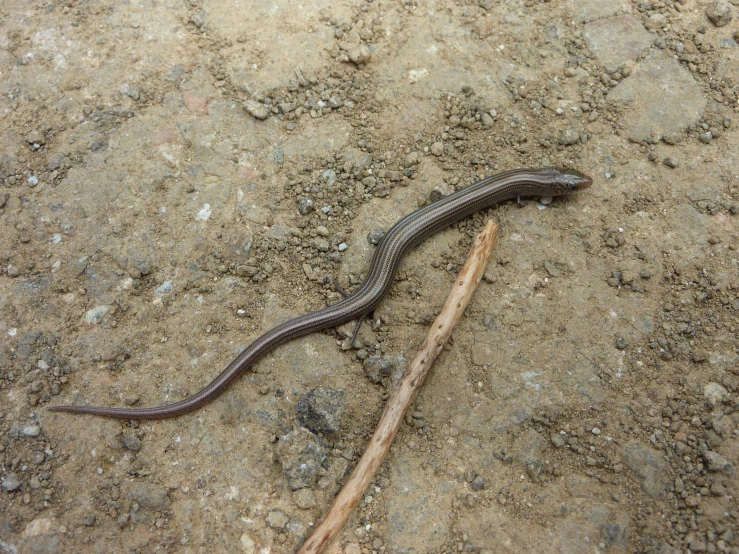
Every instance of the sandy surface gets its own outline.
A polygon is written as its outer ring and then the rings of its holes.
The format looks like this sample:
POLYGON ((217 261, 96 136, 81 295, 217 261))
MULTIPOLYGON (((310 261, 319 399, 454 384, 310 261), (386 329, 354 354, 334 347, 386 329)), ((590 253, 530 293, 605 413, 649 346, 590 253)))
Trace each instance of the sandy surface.
POLYGON ((438 310, 476 232, 490 216, 501 225, 501 239, 484 280, 377 476, 331 552, 337 553, 566 552, 739 552, 739 215, 739 106, 739 5, 699 1, 322 1, 158 0, 103 2, 3 2, 0 14, 0 552, 294 552, 321 519, 374 429, 385 400, 438 310), (593 188, 551 203, 506 204, 476 215, 425 241, 403 262, 395 288, 362 329, 356 348, 346 344, 351 325, 291 342, 267 356, 216 400, 192 414, 170 420, 134 422, 49 413, 51 405, 157 406, 183 399, 208 383, 250 341, 277 323, 337 301, 331 277, 351 289, 361 282, 374 248, 367 240, 422 204, 504 169, 544 166, 574 167, 595 177, 593 188))

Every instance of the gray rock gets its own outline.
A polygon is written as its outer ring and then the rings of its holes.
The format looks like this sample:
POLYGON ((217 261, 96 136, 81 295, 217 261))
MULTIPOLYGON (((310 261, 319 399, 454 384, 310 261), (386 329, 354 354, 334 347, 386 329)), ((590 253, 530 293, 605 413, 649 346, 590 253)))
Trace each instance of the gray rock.
POLYGON ((316 237, 311 241, 312 246, 321 252, 327 252, 329 248, 329 242, 325 239, 320 237, 316 237))
POLYGON ((610 546, 615 544, 622 545, 626 543, 627 531, 626 527, 614 522, 606 522, 601 528, 601 535, 605 543, 610 546))
POLYGON ((156 292, 160 294, 167 294, 171 292, 173 287, 172 288, 172 283, 169 281, 164 281, 160 286, 155 289, 156 292))
POLYGON ((673 157, 668 157, 663 160, 664 164, 671 168, 675 168, 679 167, 679 160, 673 157))
POLYGON ((315 209, 315 204, 313 200, 304 196, 300 196, 298 199, 298 210, 301 215, 306 215, 315 209))
POLYGON ((289 484, 292 490, 296 490, 312 486, 316 480, 319 470, 326 460, 326 453, 317 436, 304 428, 300 428, 281 437, 276 445, 275 452, 288 479, 289 484))
POLYGON ((580 136, 578 132, 569 126, 567 129, 563 130, 559 137, 559 143, 566 146, 574 144, 578 142, 580 138, 580 136))
POLYGON ((68 163, 65 154, 59 153, 54 155, 49 158, 48 167, 51 171, 56 170, 64 166, 68 163))
POLYGON ((372 356, 367 359, 364 364, 365 373, 371 382, 376 383, 380 383, 385 378, 391 375, 395 367, 394 361, 390 358, 383 356, 372 356))
POLYGON ((471 486, 474 491, 479 491, 486 487, 486 481, 482 476, 478 475, 471 481, 471 486))
POLYGON ((119 89, 120 93, 131 98, 137 102, 140 98, 140 90, 138 87, 125 83, 119 89))
POLYGON ((256 101, 252 100, 247 100, 244 104, 246 111, 251 115, 257 119, 262 120, 266 119, 269 116, 270 112, 268 108, 262 104, 256 101))
POLYGON ((360 176, 365 169, 369 168, 372 162, 372 155, 355 148, 348 147, 344 149, 343 153, 344 165, 344 171, 349 172, 356 176, 360 176))
POLYGON ((283 512, 279 510, 272 510, 268 515, 266 519, 266 523, 270 527, 274 529, 283 529, 287 525, 289 521, 289 517, 283 512))
POLYGON ((637 71, 622 81, 608 94, 607 99, 610 104, 627 106, 629 110, 623 120, 630 138, 639 141, 649 138, 658 139, 665 134, 681 131, 697 121, 702 115, 706 105, 706 100, 699 85, 687 69, 678 62, 660 51, 653 51, 639 65, 637 71), (674 110, 671 106, 679 106, 680 110, 674 110))
POLYGON ((536 431, 532 429, 528 429, 519 436, 516 441, 516 447, 519 452, 517 457, 520 462, 527 465, 540 462, 542 457, 542 451, 545 445, 545 439, 536 431))
POLYGON ((564 447, 566 443, 565 438, 564 436, 558 433, 553 433, 551 436, 552 443, 553 443, 555 447, 559 448, 564 447))
POLYGON ((544 267, 548 274, 552 277, 560 277, 562 273, 561 272, 559 268, 553 263, 548 261, 544 261, 544 267))
POLYGON ((649 48, 656 37, 644 29, 642 23, 636 18, 630 15, 619 15, 614 17, 598 19, 586 25, 583 30, 583 34, 588 46, 604 67, 616 67, 628 61, 633 61, 644 51, 649 48))
POLYGON ((106 305, 100 305, 102 306, 97 306, 87 311, 85 317, 85 321, 90 324, 100 323, 108 312, 109 312, 112 306, 106 305))
POLYGON ((623 447, 622 452, 623 457, 629 467, 639 480, 643 489, 650 495, 654 497, 661 497, 665 492, 669 483, 669 477, 667 473, 667 465, 661 453, 653 449, 636 442, 631 442, 623 447))
POLYGON ((705 11, 706 15, 716 27, 721 27, 730 23, 733 17, 731 11, 731 6, 720 0, 714 1, 714 3, 707 7, 705 11))
POLYGON ((122 437, 122 441, 125 448, 131 451, 138 452, 141 448, 141 442, 139 438, 132 432, 125 432, 122 437))
POLYGON ((420 156, 418 152, 411 152, 406 156, 405 163, 406 167, 410 167, 414 165, 418 165, 420 162, 420 156))
POLYGON ((167 508, 170 504, 170 500, 168 496, 165 488, 157 485, 146 483, 141 483, 133 486, 130 493, 131 500, 137 502, 142 508, 153 511, 160 511, 167 508))
POLYGON ((368 233, 367 238, 369 243, 373 245, 378 245, 384 238, 386 234, 386 229, 373 229, 368 233))
POLYGON ((372 54, 369 48, 366 45, 363 44, 359 45, 353 45, 347 49, 347 55, 351 61, 358 65, 366 63, 371 58, 372 54))
POLYGON ((33 331, 23 335, 20 340, 18 345, 17 354, 21 359, 25 359, 29 358, 36 348, 39 343, 43 340, 43 334, 38 331, 33 331))
POLYGON ((257 267, 249 265, 242 265, 238 266, 236 270, 238 275, 242 277, 252 277, 257 274, 259 270, 257 267))
POLYGON ((41 145, 45 144, 45 140, 44 136, 42 132, 38 130, 32 130, 25 138, 26 142, 30 144, 37 144, 41 145))
POLYGON ((714 382, 708 382, 704 388, 704 396, 707 402, 714 408, 725 400, 729 394, 726 388, 719 384, 714 382))
POLYGON ((299 401, 297 406, 298 418, 302 425, 316 433, 333 433, 339 430, 344 409, 344 401, 345 391, 321 387, 310 391, 299 401))
POLYGON ((37 425, 29 425, 24 427, 21 431, 24 436, 33 437, 38 437, 41 433, 40 427, 37 425))
POLYGON ((707 464, 708 469, 715 472, 724 471, 730 473, 734 473, 734 467, 724 456, 712 451, 705 451, 703 456, 707 464))
POLYGON ((22 487, 22 482, 16 473, 12 472, 6 475, 2 480, 2 488, 7 492, 12 492, 18 490, 22 487))
POLYGON ((304 488, 298 490, 293 493, 293 499, 295 503, 299 508, 304 509, 309 509, 315 507, 317 503, 315 492, 311 489, 304 488))
POLYGON ((645 23, 645 27, 649 30, 658 30, 665 27, 668 22, 665 15, 660 13, 656 13, 651 15, 645 23))

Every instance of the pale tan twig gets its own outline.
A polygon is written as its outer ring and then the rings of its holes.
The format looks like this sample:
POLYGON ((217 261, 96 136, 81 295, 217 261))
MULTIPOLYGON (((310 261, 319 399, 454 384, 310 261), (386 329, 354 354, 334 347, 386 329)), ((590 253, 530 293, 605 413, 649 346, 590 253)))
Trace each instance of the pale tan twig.
POLYGON ((366 488, 383 461, 408 408, 414 401, 433 363, 441 352, 474 293, 484 272, 490 255, 498 240, 498 226, 489 221, 484 230, 478 235, 466 263, 455 281, 454 286, 413 362, 407 367, 392 396, 388 401, 374 434, 351 476, 338 495, 327 515, 299 550, 298 554, 319 554, 334 540, 359 502, 366 488))

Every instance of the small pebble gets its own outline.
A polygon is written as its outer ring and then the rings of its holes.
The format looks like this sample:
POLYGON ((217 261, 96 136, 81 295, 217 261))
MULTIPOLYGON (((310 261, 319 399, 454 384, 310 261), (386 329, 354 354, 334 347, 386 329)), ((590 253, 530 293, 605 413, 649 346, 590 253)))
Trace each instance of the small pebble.
POLYGON ((132 501, 136 502, 143 508, 150 511, 161 511, 167 508, 170 504, 170 500, 167 494, 167 489, 161 486, 149 483, 138 483, 132 487, 130 495, 132 501))
POLYGON ((141 442, 139 438, 132 432, 126 432, 123 436, 123 444, 125 448, 131 451, 138 452, 141 448, 141 442))
POLYGON ((268 515, 265 520, 268 526, 274 529, 282 529, 288 524, 289 518, 285 513, 279 510, 272 510, 268 515))
POLYGON ((706 451, 703 455, 709 471, 715 472, 728 471, 734 471, 734 467, 724 456, 712 451, 706 451))
POLYGON ((85 317, 86 322, 90 324, 99 323, 111 309, 111 306, 105 305, 101 305, 103 306, 98 306, 87 311, 85 317))
POLYGON ((485 486, 486 484, 486 480, 482 477, 478 475, 472 480, 471 485, 471 486, 474 491, 478 491, 482 490, 485 486))
POLYGON ((384 356, 373 356, 368 358, 364 365, 365 372, 370 381, 377 384, 382 382, 382 380, 392 374, 393 370, 395 369, 395 365, 392 359, 384 356))
POLYGON ((710 21, 717 27, 722 27, 729 24, 733 18, 731 11, 731 7, 726 3, 721 0, 718 0, 706 8, 705 12, 710 21))
POLYGON ((251 115, 257 119, 262 120, 266 119, 269 115, 270 111, 267 107, 260 103, 253 100, 247 100, 244 104, 246 111, 251 115))
POLYGON ((552 442, 556 448, 560 448, 565 446, 566 442, 565 437, 559 433, 553 433, 551 437, 552 442))
POLYGON ((301 215, 306 215, 315 209, 314 201, 309 198, 302 196, 298 197, 298 210, 301 215))
POLYGON ((164 281, 160 286, 156 288, 156 292, 162 294, 170 293, 172 290, 172 283, 169 281, 164 281))
POLYGON ((303 488, 298 490, 293 493, 293 499, 296 505, 301 509, 309 509, 315 507, 317 503, 315 492, 311 489, 307 488, 303 488))
POLYGON ((566 146, 572 145, 576 143, 580 140, 580 135, 577 131, 570 127, 569 127, 560 134, 559 139, 559 143, 566 146))
POLYGON ((347 55, 351 61, 358 65, 366 63, 371 57, 372 55, 370 48, 363 44, 350 47, 347 52, 347 55))
POLYGON ((728 397, 729 393, 727 389, 720 384, 713 382, 709 382, 704 388, 704 397, 713 409, 714 408, 719 405, 728 397))
POLYGON ((679 162, 676 158, 670 157, 668 157, 663 160, 663 163, 669 167, 673 168, 677 168, 679 166, 679 162))
POLYGON ((371 245, 378 245, 386 235, 386 231, 383 229, 373 229, 368 233, 367 238, 371 245))
POLYGON ((37 437, 40 435, 41 431, 39 426, 37 425, 28 425, 30 426, 26 426, 22 429, 22 433, 24 436, 33 437, 37 437))
POLYGON ((2 480, 2 488, 7 492, 12 492, 18 490, 22 487, 22 482, 16 473, 12 472, 6 475, 2 480))
POLYGON ((124 95, 127 96, 136 101, 140 99, 140 90, 138 87, 130 85, 126 83, 119 88, 119 92, 124 95))
POLYGON ((418 152, 411 152, 406 156, 406 160, 405 161, 406 167, 410 167, 414 165, 416 165, 420 163, 420 156, 418 152))
POLYGON ((442 156, 444 152, 444 144, 441 142, 436 142, 432 144, 430 148, 430 152, 435 156, 442 156))
POLYGON ((25 139, 29 144, 42 145, 46 142, 43 135, 39 130, 34 130, 29 133, 25 138, 25 139))
POLYGON ((708 361, 708 353, 705 349, 701 348, 695 348, 692 353, 692 361, 696 363, 702 363, 708 361))

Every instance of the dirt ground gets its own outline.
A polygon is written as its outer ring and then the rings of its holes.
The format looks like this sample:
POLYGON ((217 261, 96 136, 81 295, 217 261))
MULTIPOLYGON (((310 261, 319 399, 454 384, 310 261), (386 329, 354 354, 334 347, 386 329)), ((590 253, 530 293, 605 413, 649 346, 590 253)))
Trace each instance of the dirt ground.
POLYGON ((0 11, 0 552, 294 552, 312 532, 364 449, 392 388, 441 305, 475 235, 490 217, 501 225, 501 239, 482 284, 399 433, 390 453, 331 553, 568 552, 739 552, 739 104, 739 4, 733 0, 509 0, 312 0, 221 0, 59 1, 6 0, 0 11), (426 240, 402 264, 395 286, 350 347, 351 324, 293 341, 268 355, 215 400, 192 414, 160 421, 122 421, 46 411, 59 404, 148 407, 179 401, 204 387, 252 340, 278 323, 338 301, 332 277, 351 290, 361 282, 375 247, 369 242, 401 217, 433 199, 505 169, 543 166, 574 167, 594 177, 592 188, 547 204, 510 202, 475 215, 426 240))

